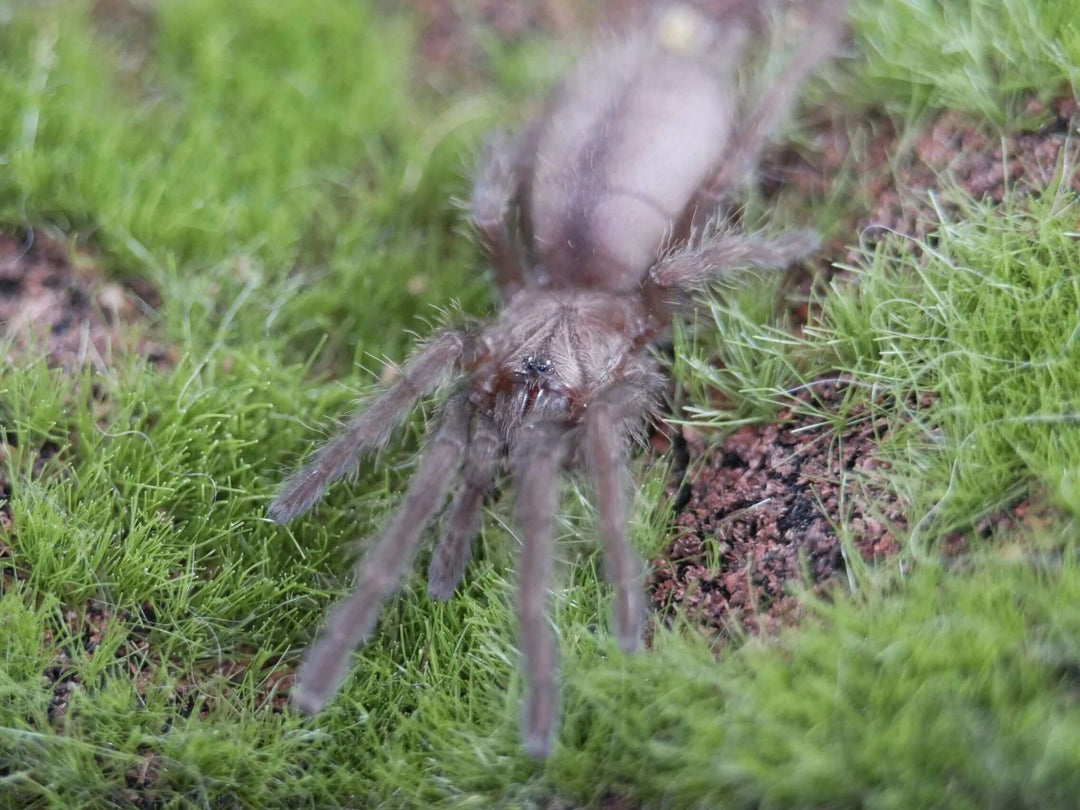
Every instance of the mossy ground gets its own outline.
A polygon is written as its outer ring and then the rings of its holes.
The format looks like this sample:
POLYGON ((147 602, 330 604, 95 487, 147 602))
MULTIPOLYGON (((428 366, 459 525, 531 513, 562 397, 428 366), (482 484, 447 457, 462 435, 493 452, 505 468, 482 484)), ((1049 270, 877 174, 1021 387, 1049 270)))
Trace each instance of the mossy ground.
MULTIPOLYGON (((563 659, 564 726, 551 760, 537 764, 519 749, 513 566, 517 545, 502 509, 490 513, 463 588, 448 604, 429 601, 417 566, 336 700, 316 719, 301 718, 283 700, 300 649, 344 586, 348 560, 396 502, 423 426, 423 414, 353 486, 337 486, 316 515, 280 528, 263 516, 277 483, 328 424, 451 302, 473 316, 491 313, 494 302, 451 199, 467 191, 462 159, 492 124, 516 120, 557 71, 567 48, 541 32, 511 46, 481 35, 478 70, 461 86, 416 75, 416 19, 350 0, 186 0, 160 3, 0 3, 0 220, 7 229, 79 237, 105 275, 154 285, 162 304, 139 328, 175 348, 176 363, 162 368, 120 351, 106 368, 51 368, 44 348, 0 365, 0 435, 8 519, 0 527, 0 799, 8 806, 545 806, 552 802, 599 803, 609 796, 660 807, 1073 807, 1080 792, 1080 530, 1080 208, 1066 158, 1047 187, 994 204, 968 199, 920 243, 898 235, 878 241, 812 301, 813 320, 795 336, 777 319, 776 287, 756 283, 723 296, 678 337, 673 370, 693 421, 722 432, 793 406, 787 390, 828 373, 850 375, 861 412, 892 421, 882 452, 908 511, 900 558, 882 569, 858 566, 827 602, 805 592, 806 619, 795 629, 716 647, 687 620, 656 627, 648 654, 622 656, 605 631, 610 596, 592 540, 588 498, 571 488, 560 523, 561 578, 551 601, 563 659), (1033 527, 972 539, 961 562, 943 563, 939 544, 1022 497, 1040 501, 1049 516, 1033 527)), ((806 92, 848 116, 888 116, 897 128, 896 155, 940 110, 954 110, 1005 135, 1034 126, 1032 101, 1077 93, 1080 3, 1073 0, 861 0, 848 57, 806 92)), ((858 172, 839 172, 821 198, 771 201, 774 217, 819 225, 844 244, 860 244, 842 229, 863 213, 858 172)), ((632 534, 643 556, 653 557, 673 539, 664 463, 642 463, 632 534)), ((820 411, 842 425, 846 412, 820 411)))

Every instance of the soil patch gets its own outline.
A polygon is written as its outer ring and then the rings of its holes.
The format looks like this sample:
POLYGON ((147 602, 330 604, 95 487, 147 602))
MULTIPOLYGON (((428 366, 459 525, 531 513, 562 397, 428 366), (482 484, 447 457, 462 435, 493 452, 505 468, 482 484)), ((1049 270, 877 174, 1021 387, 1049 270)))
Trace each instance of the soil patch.
MULTIPOLYGON (((682 534, 653 565, 650 587, 653 604, 666 616, 677 609, 704 625, 721 628, 733 621, 754 632, 796 621, 801 613, 800 602, 789 593, 788 584, 823 585, 846 571, 845 549, 836 527, 845 526, 851 531, 851 549, 872 562, 900 552, 893 531, 905 527, 903 506, 897 494, 883 486, 877 473, 889 467, 877 454, 878 443, 888 430, 886 419, 859 405, 850 411, 840 431, 818 418, 785 411, 775 424, 747 426, 727 437, 708 457, 699 459, 700 467, 690 486, 689 501, 676 522, 682 534)), ((799 399, 839 412, 848 383, 826 380, 799 394, 799 399)))
POLYGON ((953 112, 941 113, 904 147, 892 121, 882 114, 866 114, 855 120, 823 110, 806 123, 811 134, 808 147, 783 146, 767 160, 762 187, 768 197, 776 196, 781 189, 790 188, 807 201, 826 197, 835 179, 847 170, 854 178, 852 192, 862 198, 866 208, 849 227, 838 228, 837 255, 849 243, 852 232, 861 234, 864 245, 876 243, 888 230, 921 238, 933 233, 941 216, 959 218, 964 197, 1001 204, 1009 192, 1025 194, 1051 186, 1063 160, 1073 169, 1062 180, 1075 191, 1080 192, 1080 140, 1075 136, 1080 128, 1080 113, 1076 100, 1069 95, 1045 105, 1032 101, 1028 112, 1043 123, 1037 130, 1004 136, 969 116, 953 112))
MULTIPOLYGON (((483 39, 493 35, 505 43, 514 43, 542 33, 563 37, 574 37, 587 44, 590 32, 623 31, 664 4, 651 0, 611 0, 597 5, 580 0, 544 0, 534 3, 512 3, 505 0, 409 0, 420 21, 420 35, 417 46, 420 75, 439 74, 447 70, 454 74, 472 75, 483 63, 483 39)), ((752 22, 760 29, 765 21, 753 0, 686 0, 687 4, 696 7, 709 19, 724 19, 734 15, 752 22)))
POLYGON ((135 97, 147 92, 145 81, 148 73, 147 64, 151 59, 156 29, 155 13, 146 3, 139 0, 96 0, 91 7, 91 18, 98 33, 118 58, 122 88, 135 97))
POLYGON ((49 364, 72 372, 90 363, 96 370, 104 371, 118 353, 138 352, 157 366, 169 366, 176 361, 175 351, 142 336, 148 317, 162 302, 152 285, 138 278, 120 282, 107 280, 90 254, 74 250, 38 231, 29 230, 22 234, 0 233, 0 336, 12 341, 5 361, 16 362, 32 348, 45 348, 49 364))
POLYGON ((1068 144, 1068 135, 1080 126, 1076 101, 1070 97, 1054 101, 1046 110, 1033 105, 1032 112, 1049 119, 1039 130, 1003 137, 975 124, 960 114, 951 112, 941 115, 915 141, 911 150, 895 165, 895 182, 880 189, 877 195, 877 207, 864 223, 922 237, 934 231, 941 215, 947 219, 960 218, 962 199, 957 199, 956 190, 975 200, 1001 204, 1010 192, 1026 194, 1050 187, 1065 160, 1065 168, 1073 168, 1061 179, 1075 191, 1080 192, 1080 174, 1074 170, 1080 157, 1080 145, 1075 138, 1068 144), (937 205, 930 199, 931 191, 935 194, 937 205), (1068 154, 1061 153, 1068 145, 1068 154))
MULTIPOLYGON (((153 633, 156 623, 154 606, 147 602, 134 612, 115 609, 92 599, 80 610, 69 608, 62 613, 66 627, 61 641, 50 629, 45 632, 44 647, 53 651, 53 660, 43 674, 45 685, 53 691, 47 712, 50 727, 62 730, 71 709, 71 702, 79 692, 94 691, 108 677, 122 678, 135 684, 139 702, 145 701, 153 682, 155 673, 163 667, 172 667, 177 676, 169 699, 177 715, 183 718, 207 716, 214 708, 214 700, 205 693, 200 685, 212 680, 219 683, 226 694, 232 684, 241 685, 249 671, 249 660, 200 663, 194 667, 165 659, 153 647, 153 633), (119 622, 124 638, 111 655, 98 681, 85 682, 74 662, 106 654, 100 646, 109 628, 119 622)), ((125 787, 115 794, 122 804, 143 807, 159 806, 154 790, 156 780, 166 775, 165 763, 153 744, 140 746, 141 759, 125 768, 123 775, 125 787)), ((292 671, 283 667, 260 670, 256 698, 258 706, 275 714, 284 712, 292 682, 292 671)), ((168 718, 163 733, 169 732, 172 721, 168 718)))
MULTIPOLYGON (((1045 122, 1037 130, 1004 136, 972 118, 951 111, 938 115, 905 147, 892 121, 883 114, 866 113, 854 118, 824 107, 813 112, 803 125, 810 138, 801 144, 783 143, 765 157, 758 186, 767 200, 780 201, 798 212, 812 211, 819 200, 828 199, 838 181, 853 200, 846 217, 833 224, 832 236, 816 259, 792 273, 785 306, 795 333, 815 318, 809 306, 814 290, 826 293, 829 280, 850 275, 832 265, 834 259, 856 264, 891 232, 931 242, 942 221, 960 221, 970 200, 1001 204, 1009 194, 1028 194, 1050 187, 1064 166, 1063 184, 1080 193, 1080 110, 1071 95, 1044 105, 1032 102, 1029 109, 1032 118, 1045 122)), ((920 245, 911 242, 908 250, 921 251, 920 245)))

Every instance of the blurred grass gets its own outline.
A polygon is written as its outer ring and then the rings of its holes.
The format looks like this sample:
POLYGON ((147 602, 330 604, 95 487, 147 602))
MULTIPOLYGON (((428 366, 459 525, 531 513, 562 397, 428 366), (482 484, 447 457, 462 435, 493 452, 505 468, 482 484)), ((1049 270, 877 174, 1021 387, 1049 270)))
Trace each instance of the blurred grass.
MULTIPOLYGON (((508 49, 489 41, 479 80, 455 91, 444 81, 416 90, 413 21, 369 3, 178 0, 143 6, 152 23, 137 43, 102 35, 88 2, 0 4, 0 220, 11 226, 50 226, 91 239, 108 273, 147 276, 164 292, 158 328, 181 348, 182 362, 165 374, 129 358, 102 375, 63 376, 39 359, 1 366, 0 406, 15 525, 0 604, 0 798, 6 806, 543 806, 554 795, 596 804, 609 794, 660 806, 1071 807, 1080 791, 1080 745, 1077 527, 1080 499, 1077 199, 1060 189, 995 210, 973 203, 920 260, 901 238, 888 240, 856 267, 859 286, 836 286, 822 296, 823 324, 798 339, 770 325, 774 299, 754 285, 717 301, 702 317, 718 326, 682 335, 674 369, 697 421, 721 427, 774 414, 786 388, 824 372, 849 371, 873 399, 932 393, 933 407, 896 417, 886 451, 912 512, 903 571, 863 572, 851 597, 813 606, 814 619, 774 641, 752 640, 715 661, 709 643, 688 626, 660 632, 650 654, 623 657, 604 631, 609 598, 591 542, 589 501, 574 490, 560 521, 562 574, 553 602, 565 677, 564 730, 552 761, 539 766, 520 752, 512 568, 517 546, 501 511, 491 514, 461 592, 447 605, 428 600, 417 565, 335 703, 313 721, 274 711, 273 689, 337 594, 355 541, 373 531, 401 491, 421 420, 351 487, 336 487, 317 515, 285 528, 269 525, 262 512, 283 472, 372 379, 383 354, 397 359, 451 298, 474 316, 492 308, 475 248, 459 234, 452 198, 466 193, 462 160, 484 130, 546 84, 557 45, 539 40, 508 49), (934 543, 1024 493, 1050 501, 1058 518, 1035 537, 995 538, 959 571, 941 567, 934 543), (62 647, 78 683, 60 720, 47 715, 54 688, 43 677, 62 647), (114 615, 97 647, 87 650, 79 628, 89 602, 114 615), (38 449, 60 448, 39 476, 31 473, 38 449), (734 404, 717 411, 711 390, 734 404)), ((903 120, 951 108, 1008 128, 1028 97, 1075 90, 1080 2, 869 0, 857 4, 855 46, 830 89, 853 111, 882 106, 903 120)), ((663 465, 641 466, 633 539, 648 557, 669 540, 663 465)), ((832 201, 856 198, 841 186, 832 201)))
POLYGON ((976 113, 999 125, 1015 126, 1026 113, 1027 103, 1033 96, 1046 101, 1066 87, 1076 87, 1080 78, 1080 8, 1075 0, 963 0, 954 3, 935 0, 865 0, 853 3, 853 18, 860 55, 865 57, 848 88, 854 103, 877 107, 883 104, 895 112, 934 108, 976 113))

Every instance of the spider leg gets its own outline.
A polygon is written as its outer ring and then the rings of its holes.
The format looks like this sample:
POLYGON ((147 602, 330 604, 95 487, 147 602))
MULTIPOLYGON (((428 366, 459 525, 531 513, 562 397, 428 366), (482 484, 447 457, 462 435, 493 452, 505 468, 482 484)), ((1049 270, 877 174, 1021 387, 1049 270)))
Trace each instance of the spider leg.
POLYGON ((382 601, 397 588, 402 573, 412 559, 425 524, 442 501, 465 450, 468 422, 467 399, 463 394, 452 398, 444 408, 441 423, 412 480, 403 504, 386 526, 378 542, 358 566, 358 578, 352 595, 337 605, 330 613, 326 628, 307 652, 292 699, 304 711, 317 713, 337 689, 346 672, 350 653, 367 638, 374 627, 382 601))
POLYGON ((484 496, 491 485, 497 468, 502 442, 496 423, 491 417, 474 411, 471 422, 469 446, 462 470, 464 482, 451 507, 445 532, 435 549, 429 568, 429 594, 433 599, 448 600, 463 577, 465 567, 471 552, 472 542, 479 527, 481 509, 484 496))
POLYGON ((388 438, 394 426, 402 419, 417 400, 440 384, 450 373, 464 351, 466 338, 462 332, 448 331, 433 339, 405 366, 398 382, 355 418, 342 433, 316 452, 312 459, 286 481, 268 509, 270 517, 279 522, 286 522, 311 508, 322 496, 329 485, 356 466, 364 448, 381 445, 388 438))
POLYGON ((480 169, 475 178, 469 206, 470 217, 495 270, 497 283, 504 296, 508 298, 524 285, 524 272, 515 248, 507 220, 512 201, 516 193, 519 180, 515 171, 515 154, 510 140, 502 135, 496 135, 490 140, 480 169))
POLYGON ((662 290, 674 289, 684 292, 699 290, 724 273, 740 269, 782 269, 810 254, 820 246, 820 240, 816 232, 810 229, 793 229, 772 237, 729 230, 718 231, 700 244, 690 244, 668 253, 652 267, 643 285, 646 297, 655 288, 662 290))
POLYGON ((742 119, 744 123, 733 133, 731 144, 713 174, 702 186, 697 195, 693 209, 712 210, 721 197, 746 182, 759 163, 762 152, 781 124, 789 115, 802 82, 812 70, 834 50, 842 33, 849 0, 821 0, 811 14, 811 23, 798 35, 802 44, 780 75, 753 94, 758 100, 756 106, 742 119))
POLYGON ((567 437, 565 425, 554 421, 539 421, 523 425, 513 461, 517 495, 516 520, 523 536, 523 548, 519 573, 521 638, 527 681, 527 691, 523 713, 523 733, 526 749, 534 757, 543 758, 549 754, 558 711, 557 652, 554 638, 546 622, 545 609, 552 565, 553 527, 560 469, 567 455, 567 437))
POLYGON ((595 481, 601 535, 604 542, 608 574, 616 589, 614 624, 620 647, 628 653, 639 645, 644 610, 642 603, 642 563, 626 539, 626 525, 628 509, 625 445, 627 435, 639 430, 644 416, 650 412, 663 385, 663 380, 658 374, 643 372, 625 378, 604 391, 589 403, 585 419, 585 446, 587 462, 595 481))

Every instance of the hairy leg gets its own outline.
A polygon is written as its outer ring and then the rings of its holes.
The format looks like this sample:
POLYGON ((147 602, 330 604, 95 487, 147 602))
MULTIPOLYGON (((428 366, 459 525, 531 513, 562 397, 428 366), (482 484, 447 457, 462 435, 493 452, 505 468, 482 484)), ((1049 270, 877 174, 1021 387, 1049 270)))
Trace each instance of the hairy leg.
POLYGON ((507 222, 510 206, 516 191, 517 179, 514 166, 515 154, 510 140, 505 135, 496 135, 489 141, 480 170, 475 179, 469 206, 470 217, 495 270, 497 283, 504 296, 508 298, 524 285, 524 274, 507 222))
POLYGON ((587 462, 595 482, 601 535, 604 542, 608 574, 616 589, 614 616, 615 631, 621 648, 629 653, 639 645, 643 615, 642 594, 642 564, 625 537, 628 508, 625 447, 628 434, 638 431, 645 416, 653 409, 663 383, 658 374, 642 373, 629 377, 607 389, 589 404, 585 421, 585 438, 587 462))
POLYGON ((807 256, 819 247, 820 240, 815 230, 790 230, 771 237, 734 231, 720 231, 707 238, 703 243, 687 245, 667 254, 653 266, 643 286, 646 296, 653 288, 691 292, 698 290, 725 273, 743 269, 782 269, 807 256))
POLYGON ((398 382, 351 422, 343 432, 315 453, 314 457, 284 483, 279 493, 268 509, 269 516, 278 522, 286 522, 311 508, 322 496, 328 486, 357 465, 362 451, 366 448, 381 445, 389 436, 393 428, 406 414, 418 398, 431 391, 447 378, 464 351, 465 337, 461 332, 449 331, 434 338, 406 365, 398 382))
POLYGON ((527 681, 527 691, 523 713, 523 733, 526 749, 532 756, 541 758, 549 755, 558 711, 557 652, 554 639, 546 621, 545 609, 552 564, 552 548, 554 536, 553 518, 557 503, 559 473, 567 452, 566 432, 562 423, 541 421, 523 425, 513 460, 517 494, 516 519, 523 536, 523 549, 519 572, 521 640, 527 681))
POLYGON ((479 527, 483 499, 493 480, 497 467, 502 443, 497 426, 491 417, 474 412, 470 428, 469 449, 462 469, 464 482, 451 507, 444 534, 436 548, 429 567, 429 594, 433 599, 448 600, 463 577, 465 567, 470 555, 473 540, 479 527))
POLYGON ((781 74, 754 96, 758 99, 756 106, 742 119, 745 123, 734 132, 731 144, 712 177, 703 184, 693 208, 702 211, 712 211, 721 198, 746 182, 759 164, 761 154, 782 123, 790 114, 801 84, 810 72, 836 48, 844 28, 849 0, 821 0, 811 12, 811 22, 799 35, 801 46, 781 74))
POLYGON ((304 711, 318 712, 338 687, 346 672, 350 653, 367 638, 374 626, 383 600, 396 589, 401 575, 413 557, 424 526, 442 501, 465 450, 468 420, 467 399, 460 394, 451 399, 444 409, 440 426, 414 476, 403 504, 387 525, 378 542, 362 561, 353 594, 332 610, 325 629, 307 653, 298 677, 298 684, 292 695, 293 702, 304 711))

